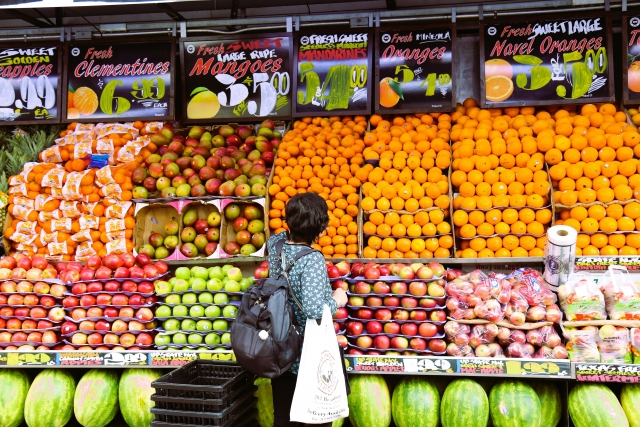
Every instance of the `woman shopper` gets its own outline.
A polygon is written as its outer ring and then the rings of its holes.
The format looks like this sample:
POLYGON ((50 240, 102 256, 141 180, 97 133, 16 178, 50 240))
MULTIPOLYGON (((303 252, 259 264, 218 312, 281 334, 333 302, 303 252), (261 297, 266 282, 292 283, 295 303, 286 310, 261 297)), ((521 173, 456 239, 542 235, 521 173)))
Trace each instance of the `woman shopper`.
MULTIPOLYGON (((324 199, 314 193, 304 193, 295 196, 288 201, 285 210, 285 218, 289 231, 273 235, 268 242, 268 258, 270 275, 276 277, 282 273, 282 261, 276 245, 284 240, 285 262, 288 264, 303 247, 312 245, 326 229, 328 224, 328 207, 324 199)), ((301 257, 289 270, 288 279, 291 288, 302 306, 302 311, 289 294, 289 301, 294 310, 297 323, 303 334, 307 319, 321 319, 326 304, 333 315, 338 307, 346 305, 347 301, 346 293, 341 288, 332 293, 326 269, 325 259, 318 250, 301 257)), ((274 413, 274 427, 294 427, 300 425, 290 421, 290 412, 295 389, 300 360, 297 359, 289 371, 271 381, 273 393, 274 413)), ((332 423, 313 425, 317 427, 330 427, 332 423)))

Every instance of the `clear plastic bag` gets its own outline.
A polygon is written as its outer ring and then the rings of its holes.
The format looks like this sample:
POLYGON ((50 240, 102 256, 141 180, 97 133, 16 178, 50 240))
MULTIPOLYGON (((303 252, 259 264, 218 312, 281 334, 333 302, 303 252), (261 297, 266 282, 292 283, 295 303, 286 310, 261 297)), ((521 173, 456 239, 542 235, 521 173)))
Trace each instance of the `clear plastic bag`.
POLYGON ((581 328, 565 328, 565 336, 568 340, 566 346, 569 356, 572 362, 583 362, 600 363, 600 353, 598 347, 598 328, 595 326, 588 326, 581 328))
POLYGON ((598 343, 600 351, 600 358, 602 363, 632 364, 633 360, 631 349, 629 331, 626 327, 618 327, 611 325, 605 325, 600 328, 598 336, 598 343))
POLYGON ((605 299, 596 282, 598 276, 587 273, 573 273, 558 294, 562 296, 561 303, 566 314, 567 320, 572 321, 595 320, 606 320, 605 299))
POLYGON ((615 320, 640 320, 640 290, 638 285, 632 281, 625 266, 609 266, 609 271, 602 278, 600 284, 600 288, 604 296, 606 309, 610 319, 615 320))

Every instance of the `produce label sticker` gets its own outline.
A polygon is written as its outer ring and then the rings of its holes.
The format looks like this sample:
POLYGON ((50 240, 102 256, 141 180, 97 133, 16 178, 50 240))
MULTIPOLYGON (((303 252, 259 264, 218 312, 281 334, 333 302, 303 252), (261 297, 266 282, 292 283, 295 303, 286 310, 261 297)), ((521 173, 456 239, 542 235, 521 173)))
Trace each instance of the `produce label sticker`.
POLYGON ((486 107, 529 106, 554 104, 607 102, 614 100, 612 45, 609 18, 602 16, 593 16, 583 18, 527 22, 484 21, 481 25, 481 86, 482 105, 486 107))
POLYGON ((292 84, 291 71, 292 39, 289 33, 229 38, 187 39, 181 41, 180 48, 183 84, 182 99, 185 122, 190 123, 206 122, 257 121, 266 118, 281 120, 291 118, 291 102, 292 84))
POLYGON ((79 120, 83 122, 102 121, 143 120, 160 120, 173 118, 174 54, 175 50, 174 39, 166 39, 149 42, 88 43, 76 44, 70 43, 66 45, 67 53, 65 96, 65 122, 79 120))
POLYGON ((50 366, 56 364, 56 353, 42 352, 27 353, 13 352, 0 352, 0 366, 50 366))
POLYGON ((448 27, 414 30, 376 29, 376 92, 375 109, 377 113, 408 113, 451 110, 455 107, 452 65, 455 29, 448 27))
POLYGON ((297 117, 315 115, 369 114, 371 106, 372 32, 364 29, 353 29, 355 30, 337 31, 328 30, 309 33, 296 33, 294 37, 294 92, 293 115, 297 117))
POLYGON ((60 122, 61 56, 61 47, 57 45, 23 45, 18 46, 0 46, 0 125, 60 122))
POLYGON ((640 260, 636 257, 594 257, 585 256, 581 257, 576 257, 574 268, 575 270, 596 271, 606 271, 610 266, 614 265, 625 266, 629 271, 640 270, 640 260))
POLYGON ((600 382, 637 383, 640 383, 640 365, 593 364, 575 363, 575 377, 577 381, 600 382))

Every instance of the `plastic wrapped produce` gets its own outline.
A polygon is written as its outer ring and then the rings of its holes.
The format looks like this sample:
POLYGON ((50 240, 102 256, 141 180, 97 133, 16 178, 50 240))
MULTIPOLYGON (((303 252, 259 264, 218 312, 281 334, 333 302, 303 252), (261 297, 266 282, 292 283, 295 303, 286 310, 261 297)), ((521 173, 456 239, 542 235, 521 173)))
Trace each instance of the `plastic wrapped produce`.
POLYGON ((571 361, 576 362, 589 362, 596 363, 600 362, 600 354, 598 348, 598 328, 595 326, 589 326, 581 328, 566 328, 565 335, 568 340, 566 347, 571 361))
POLYGON ((525 298, 530 306, 537 305, 547 306, 557 302, 557 298, 554 292, 551 291, 544 282, 542 276, 538 271, 529 269, 522 268, 515 271, 506 277, 509 281, 513 283, 513 288, 512 292, 517 292, 525 298))
POLYGON ((604 295, 606 310, 611 320, 640 320, 640 288, 637 283, 633 282, 626 268, 622 266, 610 266, 608 272, 602 278, 599 283, 601 291, 604 295))
POLYGON ((601 320, 606 319, 605 303, 605 299, 596 282, 599 275, 595 275, 587 273, 574 273, 570 277, 568 282, 562 287, 559 293, 562 296, 561 303, 566 314, 567 321, 601 320))
POLYGON ((631 347, 632 355, 633 353, 634 364, 640 364, 640 328, 633 328, 630 331, 631 347))
POLYGON ((474 325, 472 329, 471 329, 469 345, 474 348, 484 345, 489 344, 494 342, 497 336, 499 331, 499 327, 494 324, 486 324, 484 325, 474 325))
POLYGON ((631 364, 633 360, 630 343, 629 329, 622 327, 618 327, 611 325, 605 325, 600 328, 599 332, 598 343, 600 350, 600 358, 602 363, 618 363, 631 364))

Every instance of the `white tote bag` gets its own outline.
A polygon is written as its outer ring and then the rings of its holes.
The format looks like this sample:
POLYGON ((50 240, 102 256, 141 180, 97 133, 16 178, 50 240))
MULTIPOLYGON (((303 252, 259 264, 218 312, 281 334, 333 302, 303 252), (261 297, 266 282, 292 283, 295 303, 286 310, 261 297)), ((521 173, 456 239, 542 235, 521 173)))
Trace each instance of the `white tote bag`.
POLYGON ((344 374, 332 318, 328 306, 325 304, 322 320, 319 326, 314 318, 307 320, 298 376, 290 414, 290 421, 310 424, 319 424, 332 422, 338 419, 348 417, 349 413, 344 374))

